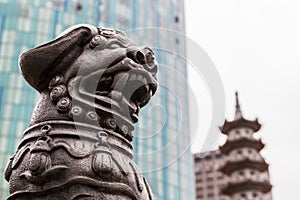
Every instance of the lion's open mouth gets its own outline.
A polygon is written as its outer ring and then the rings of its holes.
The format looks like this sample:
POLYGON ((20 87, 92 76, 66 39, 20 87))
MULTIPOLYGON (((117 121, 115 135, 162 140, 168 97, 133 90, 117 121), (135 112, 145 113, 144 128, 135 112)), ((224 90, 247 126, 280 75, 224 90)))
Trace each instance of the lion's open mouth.
POLYGON ((119 59, 115 61, 103 72, 98 80, 97 86, 95 94, 96 103, 105 104, 111 104, 112 108, 115 108, 124 115, 129 115, 135 123, 138 119, 138 115, 140 108, 147 104, 152 96, 156 91, 157 87, 156 72, 156 63, 143 58, 143 55, 137 55, 141 53, 135 53, 129 52, 125 58, 119 59), (103 97, 110 98, 105 100, 103 97))

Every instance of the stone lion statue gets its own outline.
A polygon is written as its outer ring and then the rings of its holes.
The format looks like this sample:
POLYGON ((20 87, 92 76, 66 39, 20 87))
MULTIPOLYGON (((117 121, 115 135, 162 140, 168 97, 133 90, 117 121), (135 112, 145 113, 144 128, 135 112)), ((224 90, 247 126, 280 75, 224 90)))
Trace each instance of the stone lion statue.
POLYGON ((11 157, 5 173, 5 179, 9 181, 10 193, 9 200, 23 199, 60 199, 76 200, 83 199, 91 199, 148 200, 153 199, 150 187, 136 165, 133 161, 132 144, 134 125, 138 120, 139 109, 147 104, 157 89, 157 63, 152 50, 148 47, 138 46, 121 31, 105 28, 99 28, 89 25, 76 25, 61 33, 56 39, 21 54, 19 63, 22 74, 27 82, 40 93, 40 99, 36 106, 31 119, 30 126, 26 131, 15 155, 11 157))

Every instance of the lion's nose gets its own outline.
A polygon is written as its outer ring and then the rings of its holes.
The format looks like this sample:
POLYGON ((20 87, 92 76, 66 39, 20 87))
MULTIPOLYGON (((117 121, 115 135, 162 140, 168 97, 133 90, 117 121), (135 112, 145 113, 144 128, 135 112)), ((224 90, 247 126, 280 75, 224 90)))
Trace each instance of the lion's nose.
POLYGON ((150 48, 146 47, 144 49, 137 51, 136 55, 136 59, 138 62, 138 63, 142 64, 147 71, 156 73, 157 69, 157 62, 156 64, 154 55, 153 51, 150 48))
POLYGON ((146 56, 145 55, 142 51, 138 51, 136 55, 136 57, 137 61, 141 64, 146 64, 146 56))
POLYGON ((155 57, 153 52, 150 48, 146 47, 147 48, 143 49, 142 54, 143 52, 143 59, 145 63, 144 67, 145 67, 146 70, 152 73, 156 73, 157 71, 157 64, 155 60, 155 57))
POLYGON ((153 51, 148 47, 138 48, 140 47, 132 47, 128 49, 127 56, 137 63, 142 65, 144 68, 146 70, 152 73, 156 73, 157 71, 157 65, 153 51))

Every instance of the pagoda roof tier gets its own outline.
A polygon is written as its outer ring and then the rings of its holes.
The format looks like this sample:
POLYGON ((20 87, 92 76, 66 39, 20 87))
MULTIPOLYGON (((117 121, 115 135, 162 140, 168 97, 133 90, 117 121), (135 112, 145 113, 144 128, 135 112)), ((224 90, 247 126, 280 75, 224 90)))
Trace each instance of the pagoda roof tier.
POLYGON ((236 171, 243 169, 249 168, 252 169, 262 172, 263 172, 267 170, 269 165, 263 160, 264 161, 256 161, 250 160, 247 158, 248 159, 237 161, 227 161, 219 170, 225 174, 229 175, 236 171))
POLYGON ((225 144, 221 146, 220 147, 221 152, 227 155, 233 150, 236 149, 246 147, 253 148, 257 150, 258 151, 262 150, 264 147, 265 146, 261 140, 260 138, 260 140, 245 138, 241 138, 236 140, 230 141, 227 140, 225 144))
POLYGON ((230 131, 235 128, 245 127, 250 128, 255 132, 256 132, 261 128, 261 124, 258 121, 258 119, 252 120, 247 120, 242 117, 237 119, 230 121, 225 120, 224 125, 220 127, 220 131, 225 134, 227 135, 229 132, 230 131))
POLYGON ((230 196, 236 193, 238 193, 244 191, 248 191, 252 190, 261 191, 262 193, 266 193, 272 190, 272 185, 267 181, 261 182, 257 182, 249 180, 245 180, 247 181, 236 183, 229 183, 226 187, 222 189, 222 193, 230 196))
POLYGON ((235 128, 243 127, 247 127, 252 129, 255 133, 256 132, 261 128, 261 124, 258 121, 258 119, 252 120, 248 120, 243 117, 242 110, 241 112, 239 101, 238 94, 236 91, 236 104, 235 109, 236 107, 234 119, 233 121, 228 121, 225 119, 224 125, 220 127, 220 131, 225 134, 227 135, 229 131, 230 131, 235 128))

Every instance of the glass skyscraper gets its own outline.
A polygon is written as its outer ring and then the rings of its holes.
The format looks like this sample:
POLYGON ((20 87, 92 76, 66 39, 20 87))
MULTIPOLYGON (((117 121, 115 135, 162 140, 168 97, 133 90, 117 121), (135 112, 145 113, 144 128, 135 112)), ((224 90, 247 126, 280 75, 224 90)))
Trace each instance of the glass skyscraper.
MULTIPOLYGON (((82 23, 121 29, 141 45, 145 43, 153 47, 159 64, 159 78, 160 85, 157 93, 147 107, 141 112, 140 121, 136 127, 134 143, 135 159, 149 182, 151 186, 156 199, 167 200, 194 199, 194 175, 192 155, 189 148, 190 140, 188 110, 187 70, 185 60, 185 43, 184 38, 179 32, 184 33, 185 26, 184 21, 184 0, 166 0, 162 1, 154 0, 0 0, 0 155, 1 159, 0 168, 2 174, 10 157, 15 151, 24 131, 28 126, 33 109, 39 94, 25 82, 20 74, 18 66, 18 57, 20 53, 42 43, 49 42, 65 29, 75 24, 82 23)), ((5 199, 8 194, 8 185, 1 174, 0 181, 0 199, 5 199)))

